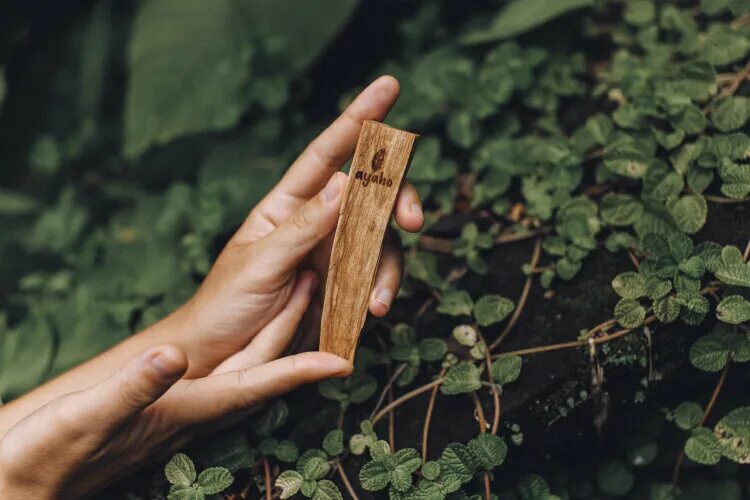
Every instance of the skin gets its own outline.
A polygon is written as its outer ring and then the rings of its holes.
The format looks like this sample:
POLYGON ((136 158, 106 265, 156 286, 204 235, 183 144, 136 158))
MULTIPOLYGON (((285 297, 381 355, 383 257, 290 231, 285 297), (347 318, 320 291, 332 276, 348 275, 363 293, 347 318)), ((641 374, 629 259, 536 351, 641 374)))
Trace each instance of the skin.
MULTIPOLYGON (((163 459, 183 447, 199 429, 201 434, 235 423, 264 401, 304 384, 349 375, 354 367, 348 361, 320 351, 284 355, 315 343, 323 297, 317 285, 324 280, 347 176, 339 170, 352 155, 363 120, 382 120, 399 95, 398 81, 388 75, 377 79, 299 156, 281 180, 253 210, 222 251, 198 291, 187 303, 158 323, 5 406, 0 408, 0 498, 83 498, 149 462, 163 459)), ((383 317, 388 311, 401 279, 401 255, 392 237, 386 240, 369 306, 371 314, 383 317)), ((407 183, 401 188, 394 212, 397 223, 405 230, 416 232, 423 226, 421 203, 414 187, 407 183)))

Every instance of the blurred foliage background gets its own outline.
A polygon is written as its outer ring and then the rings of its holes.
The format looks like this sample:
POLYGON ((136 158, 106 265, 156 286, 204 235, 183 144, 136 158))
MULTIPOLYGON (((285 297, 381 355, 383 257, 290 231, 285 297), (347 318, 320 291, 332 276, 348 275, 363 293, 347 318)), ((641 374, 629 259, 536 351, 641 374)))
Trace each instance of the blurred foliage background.
MULTIPOLYGON (((478 0, 474 1, 236 0, 144 0, 133 2, 98 1, 1 3, 0 14, 0 398, 10 399, 163 317, 192 295, 228 236, 313 136, 373 77, 388 72, 401 80, 402 96, 386 122, 421 134, 409 174, 426 203, 426 229, 422 235, 403 235, 407 278, 393 313, 384 321, 369 322, 353 377, 302 389, 269 405, 259 416, 188 451, 200 467, 225 466, 236 476, 227 496, 285 495, 306 481, 306 496, 327 500, 347 496, 346 470, 357 493, 403 499, 488 498, 487 488, 503 499, 736 499, 747 497, 750 432, 750 270, 746 267, 750 160, 750 0, 478 0), (395 423, 386 429, 385 401, 412 393, 393 414, 395 423), (476 435, 480 414, 497 418, 492 431, 476 435), (305 466, 314 457, 330 466, 312 474, 305 466), (689 468, 676 490, 671 474, 689 468), (421 440, 433 418, 430 449, 421 440), (406 460, 386 451, 375 432, 406 460), (264 480, 281 480, 271 492, 264 480)), ((150 469, 109 491, 104 497, 163 498, 170 487, 159 472, 150 469)))

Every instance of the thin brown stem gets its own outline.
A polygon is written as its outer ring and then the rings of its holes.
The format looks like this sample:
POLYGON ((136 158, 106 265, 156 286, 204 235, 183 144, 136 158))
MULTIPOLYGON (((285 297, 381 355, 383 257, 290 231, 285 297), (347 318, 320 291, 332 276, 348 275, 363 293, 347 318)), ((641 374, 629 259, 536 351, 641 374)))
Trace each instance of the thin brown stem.
POLYGON ((704 425, 709 417, 712 410, 718 398, 725 383, 731 362, 731 357, 727 362, 708 403, 705 409, 699 425, 702 426, 704 425))
POLYGON ((341 462, 337 462, 337 469, 341 480, 344 485, 350 496, 354 500, 358 500, 358 496, 354 490, 342 465, 341 462))
POLYGON ((373 425, 379 422, 387 413, 409 400, 429 390, 438 385, 442 384, 443 378, 441 377, 431 382, 423 385, 397 398, 392 402, 387 405, 374 415, 371 420, 373 425))
MULTIPOLYGON (((707 420, 708 419, 725 383, 731 362, 731 357, 727 362, 717 383, 713 391, 710 399, 705 409, 701 419, 698 425, 700 427, 704 426, 707 420)), ((673 469, 672 480, 672 486, 676 487, 679 481, 680 471, 685 458, 684 448, 678 456, 673 469)))
POLYGON ((386 385, 381 392, 378 400, 370 415, 371 420, 374 415, 379 409, 383 403, 388 394, 388 393, 395 381, 407 367, 406 363, 402 363, 393 373, 389 373, 389 379, 386 385))
POLYGON ((739 204, 743 203, 750 202, 750 198, 737 199, 719 196, 711 195, 705 195, 704 197, 707 201, 718 204, 739 204))
MULTIPOLYGON (((440 384, 436 384, 432 389, 430 399, 427 407, 424 424, 423 423, 422 442, 422 460, 424 464, 427 460, 428 452, 429 432, 431 421, 440 384)), ((447 368, 442 368, 438 376, 441 380, 444 376, 447 368)))
MULTIPOLYGON (((501 410, 499 392, 497 386, 494 382, 492 376, 492 361, 489 349, 485 348, 484 352, 484 356, 487 375, 487 379, 490 385, 493 397, 493 421, 491 430, 492 434, 496 434, 499 426, 501 410)), ((477 329, 481 342, 486 346, 486 340, 479 330, 477 329)))
POLYGON ((271 476, 269 464, 265 455, 262 460, 264 474, 265 490, 265 496, 266 500, 271 500, 272 496, 271 476))
POLYGON ((745 249, 743 253, 743 262, 747 262, 747 261, 750 256, 750 241, 748 241, 748 242, 745 249))
POLYGON ((536 236, 545 234, 549 232, 550 228, 546 227, 543 227, 521 233, 517 232, 502 233, 495 238, 494 242, 497 244, 505 244, 512 243, 525 240, 530 239, 536 236))
MULTIPOLYGON (((528 275, 517 305, 511 318, 506 326, 499 336, 495 339, 489 347, 489 350, 492 351, 499 346, 502 342, 509 334, 519 319, 523 311, 529 295, 533 279, 533 275, 528 275)), ((541 254, 542 239, 538 237, 533 251, 530 264, 530 268, 533 269, 537 267, 541 254)))
POLYGON ((610 328, 616 324, 616 320, 613 318, 606 321, 600 323, 592 328, 584 335, 583 339, 586 340, 600 331, 605 331, 610 328))
POLYGON ((486 433, 487 425, 481 401, 475 392, 471 392, 471 396, 475 406, 475 411, 477 415, 478 420, 481 433, 486 433))
POLYGON ((741 16, 730 23, 731 27, 734 29, 738 29, 742 27, 747 24, 750 24, 750 13, 748 13, 741 16))
MULTIPOLYGON (((475 411, 477 415, 480 429, 480 433, 486 433, 487 429, 487 425, 484 414, 481 402, 476 392, 472 392, 471 396, 475 406, 475 411)), ((491 500, 491 484, 489 472, 484 471, 483 478, 485 500, 491 500)))

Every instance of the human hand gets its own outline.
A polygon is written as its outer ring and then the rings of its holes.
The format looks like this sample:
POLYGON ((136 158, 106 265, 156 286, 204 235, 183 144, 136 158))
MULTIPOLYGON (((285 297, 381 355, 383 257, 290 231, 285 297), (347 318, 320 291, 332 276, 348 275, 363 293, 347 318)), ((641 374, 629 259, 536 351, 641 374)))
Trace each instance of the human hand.
POLYGON ((301 384, 350 373, 351 363, 328 353, 304 353, 234 371, 215 370, 207 376, 191 380, 180 380, 189 365, 185 353, 172 346, 167 345, 152 348, 128 362, 122 369, 103 381, 84 390, 59 397, 24 418, 8 431, 0 443, 0 499, 26 499, 75 498, 86 496, 151 461, 165 458, 184 446, 199 427, 202 432, 228 424, 261 401, 292 389, 301 384))
MULTIPOLYGON (((305 311, 311 310, 305 319, 306 329, 317 335, 323 293, 312 293, 317 283, 325 281, 335 227, 337 222, 347 178, 340 170, 353 153, 363 121, 369 119, 382 120, 398 96, 399 86, 394 78, 386 76, 378 79, 362 92, 333 124, 311 143, 290 168, 278 184, 251 212, 244 223, 227 244, 197 293, 177 314, 181 321, 179 345, 186 351, 190 360, 189 377, 205 374, 229 356, 243 349, 245 356, 237 358, 239 364, 256 359, 259 352, 272 359, 282 354, 290 342, 305 311)), ((370 312, 378 317, 386 314, 399 287, 402 263, 399 249, 392 235, 386 239, 369 305, 370 312)), ((394 212, 397 223, 407 231, 419 231, 423 223, 421 203, 414 187, 407 182, 401 188, 394 212)))

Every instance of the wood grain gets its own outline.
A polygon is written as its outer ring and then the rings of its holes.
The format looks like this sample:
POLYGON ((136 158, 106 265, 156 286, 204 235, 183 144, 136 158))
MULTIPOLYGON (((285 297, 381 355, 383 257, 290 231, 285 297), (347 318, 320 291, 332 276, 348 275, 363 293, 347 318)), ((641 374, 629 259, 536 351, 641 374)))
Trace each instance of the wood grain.
POLYGON ((361 130, 352 164, 335 235, 326 285, 324 305, 321 322, 320 351, 329 352, 352 361, 367 312, 385 234, 400 186, 407 170, 413 145, 417 135, 373 121, 365 121, 361 130))

